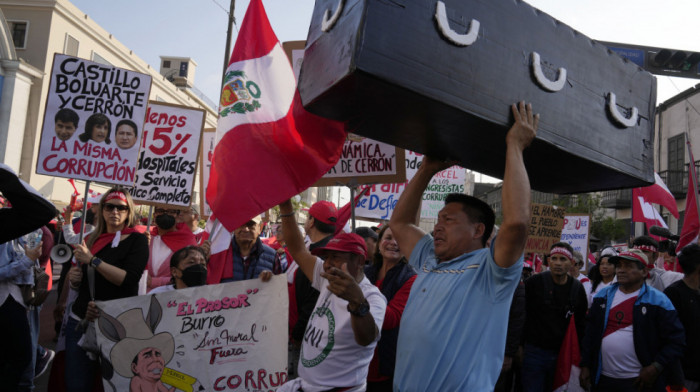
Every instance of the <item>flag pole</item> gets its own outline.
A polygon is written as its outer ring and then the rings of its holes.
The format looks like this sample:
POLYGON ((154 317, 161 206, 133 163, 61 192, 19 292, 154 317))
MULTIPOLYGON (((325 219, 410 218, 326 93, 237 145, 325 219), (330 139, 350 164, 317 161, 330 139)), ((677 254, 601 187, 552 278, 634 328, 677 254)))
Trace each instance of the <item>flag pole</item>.
POLYGON ((89 189, 91 181, 88 179, 85 183, 85 191, 83 195, 83 204, 80 228, 79 238, 78 243, 83 243, 84 235, 86 224, 87 198, 89 193, 89 189))
POLYGON ((229 16, 228 21, 227 37, 226 42, 224 61, 222 76, 222 85, 225 78, 226 72, 230 59, 231 50, 232 30, 233 25, 235 21, 234 15, 235 5, 235 0, 230 0, 230 9, 228 13, 229 16))
MULTIPOLYGON (((697 174, 695 170, 694 156, 692 152, 692 147, 689 132, 685 131, 687 149, 688 149, 690 161, 689 164, 689 169, 692 173, 692 179, 695 196, 696 211, 700 211, 700 202, 698 198, 697 174)), ((698 214, 699 224, 700 222, 700 214, 698 214)), ((687 211, 687 205, 686 208, 687 211)))

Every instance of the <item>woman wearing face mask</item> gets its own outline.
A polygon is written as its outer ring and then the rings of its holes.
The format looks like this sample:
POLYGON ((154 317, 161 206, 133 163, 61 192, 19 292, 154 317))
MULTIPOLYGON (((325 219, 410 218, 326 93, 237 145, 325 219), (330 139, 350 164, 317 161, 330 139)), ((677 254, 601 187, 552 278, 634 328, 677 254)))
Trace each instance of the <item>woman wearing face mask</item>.
POLYGON ((154 209, 154 215, 155 224, 150 233, 151 240, 149 246, 149 258, 146 269, 144 273, 145 277, 139 292, 140 295, 152 292, 153 289, 167 284, 171 282, 171 264, 170 259, 173 254, 184 247, 197 245, 195 237, 189 227, 184 223, 175 224, 180 211, 177 209, 166 209, 158 207, 154 209))
POLYGON ((174 253, 170 259, 171 283, 154 289, 149 293, 153 294, 191 287, 201 286, 206 284, 207 271, 206 264, 206 256, 204 252, 200 247, 194 246, 187 246, 174 253))

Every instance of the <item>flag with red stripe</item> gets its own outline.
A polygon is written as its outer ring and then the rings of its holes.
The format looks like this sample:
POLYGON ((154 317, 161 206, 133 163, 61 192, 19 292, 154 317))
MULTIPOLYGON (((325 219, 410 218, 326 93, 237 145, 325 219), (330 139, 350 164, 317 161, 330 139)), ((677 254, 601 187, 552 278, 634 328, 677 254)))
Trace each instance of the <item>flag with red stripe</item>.
POLYGON ((331 168, 339 158, 346 136, 343 124, 310 114, 302 107, 291 65, 269 23, 261 0, 252 0, 247 10, 224 78, 214 154, 206 194, 207 201, 220 222, 231 232, 255 216, 306 189, 331 168))

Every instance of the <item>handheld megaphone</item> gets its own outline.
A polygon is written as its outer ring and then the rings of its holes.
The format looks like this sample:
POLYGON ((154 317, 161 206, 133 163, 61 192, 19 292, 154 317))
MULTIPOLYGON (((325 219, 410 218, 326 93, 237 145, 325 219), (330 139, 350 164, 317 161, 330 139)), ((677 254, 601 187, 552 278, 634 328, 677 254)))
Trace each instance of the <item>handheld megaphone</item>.
POLYGON ((50 252, 50 258, 56 262, 61 264, 66 262, 70 260, 72 256, 72 251, 71 247, 65 244, 60 244, 53 247, 50 252))

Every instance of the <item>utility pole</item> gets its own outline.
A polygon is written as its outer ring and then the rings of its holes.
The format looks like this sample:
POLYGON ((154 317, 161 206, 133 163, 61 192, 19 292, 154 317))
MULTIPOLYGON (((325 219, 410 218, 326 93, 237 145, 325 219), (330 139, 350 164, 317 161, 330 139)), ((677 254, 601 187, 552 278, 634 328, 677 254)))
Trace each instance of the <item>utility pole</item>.
POLYGON ((224 62, 222 76, 222 86, 223 88, 223 83, 230 59, 231 45, 232 34, 233 26, 235 22, 234 14, 235 6, 235 0, 230 0, 230 9, 228 15, 229 15, 228 24, 226 44, 225 51, 224 62))

